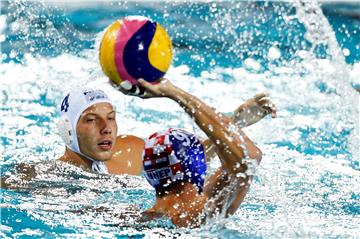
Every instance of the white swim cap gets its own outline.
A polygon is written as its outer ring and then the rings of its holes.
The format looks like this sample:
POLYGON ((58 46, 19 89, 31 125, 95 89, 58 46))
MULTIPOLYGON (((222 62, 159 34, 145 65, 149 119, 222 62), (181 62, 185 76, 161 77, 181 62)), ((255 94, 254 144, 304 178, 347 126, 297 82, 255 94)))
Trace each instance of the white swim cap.
POLYGON ((104 172, 103 166, 105 166, 103 162, 97 161, 82 153, 80 151, 77 135, 76 128, 79 119, 82 113, 89 107, 95 104, 100 103, 110 103, 112 106, 112 103, 108 97, 104 92, 100 90, 90 89, 80 89, 72 91, 66 95, 59 106, 59 110, 61 115, 58 124, 59 132, 66 145, 73 151, 82 155, 89 159, 93 162, 92 169, 95 171, 102 173, 107 173, 107 168, 104 172))

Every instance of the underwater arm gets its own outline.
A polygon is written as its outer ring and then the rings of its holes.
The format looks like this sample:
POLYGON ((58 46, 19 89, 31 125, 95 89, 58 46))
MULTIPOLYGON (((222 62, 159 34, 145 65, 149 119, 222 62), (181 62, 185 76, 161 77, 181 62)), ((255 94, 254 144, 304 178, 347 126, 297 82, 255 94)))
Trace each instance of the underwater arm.
POLYGON ((21 163, 15 166, 16 174, 12 174, 11 176, 6 176, 3 178, 1 178, 0 185, 1 188, 10 189, 20 189, 27 185, 26 184, 26 183, 37 176, 35 165, 31 164, 28 165, 23 163, 21 163))

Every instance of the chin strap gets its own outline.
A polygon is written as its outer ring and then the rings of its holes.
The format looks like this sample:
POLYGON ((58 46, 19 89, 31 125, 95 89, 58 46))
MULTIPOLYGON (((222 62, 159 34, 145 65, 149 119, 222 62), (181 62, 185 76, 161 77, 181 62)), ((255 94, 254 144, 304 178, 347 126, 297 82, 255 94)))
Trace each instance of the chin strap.
POLYGON ((104 162, 100 161, 92 161, 92 170, 95 172, 102 174, 109 174, 107 167, 104 162))
POLYGON ((92 158, 80 152, 76 152, 79 153, 81 155, 85 157, 91 161, 92 161, 92 165, 91 167, 92 171, 96 172, 100 174, 109 174, 108 169, 104 162, 102 161, 95 160, 92 158))

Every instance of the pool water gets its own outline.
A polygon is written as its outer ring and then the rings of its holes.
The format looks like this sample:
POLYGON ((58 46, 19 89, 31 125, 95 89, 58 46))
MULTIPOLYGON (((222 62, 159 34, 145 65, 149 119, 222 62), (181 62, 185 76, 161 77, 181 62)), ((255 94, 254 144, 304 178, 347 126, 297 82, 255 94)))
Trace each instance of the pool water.
MULTIPOLYGON (((0 238, 156 238, 160 237, 201 238, 360 238, 359 92, 360 84, 360 36, 359 3, 273 2, 170 2, 100 2, 94 1, 33 2, 16 0, 1 2, 0 29, 1 54, 0 73, 0 143, 1 174, 19 182, 17 164, 34 165, 39 175, 16 190, 1 189, 1 213, 0 238), (263 159, 247 197, 234 216, 226 219, 217 217, 198 229, 177 229, 166 219, 145 223, 139 221, 139 212, 151 206, 155 198, 152 190, 143 177, 96 175, 56 161, 64 150, 64 144, 57 133, 55 120, 58 116, 56 107, 63 95, 71 89, 85 85, 102 88, 115 103, 120 134, 133 134, 144 138, 156 131, 170 127, 181 127, 204 137, 201 131, 175 102, 165 99, 151 99, 145 100, 123 95, 111 87, 101 70, 98 60, 98 46, 102 30, 112 22, 127 15, 143 15, 158 21, 168 32, 174 44, 174 61, 166 76, 179 86, 228 115, 240 104, 258 92, 268 92, 278 108, 277 119, 267 118, 243 130, 263 150, 263 159), (108 210, 93 210, 100 207, 108 210)), ((215 168, 219 163, 215 160, 210 167, 215 168)))

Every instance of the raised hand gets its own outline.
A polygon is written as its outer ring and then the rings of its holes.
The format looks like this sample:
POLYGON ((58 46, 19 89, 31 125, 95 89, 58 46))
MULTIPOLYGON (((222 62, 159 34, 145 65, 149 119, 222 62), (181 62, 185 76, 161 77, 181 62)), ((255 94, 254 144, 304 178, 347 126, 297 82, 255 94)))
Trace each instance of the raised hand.
POLYGON ((123 81, 118 85, 114 83, 112 83, 112 86, 124 94, 127 95, 137 96, 143 98, 145 93, 145 89, 142 87, 138 85, 134 85, 127 81, 123 81))
POLYGON ((115 86, 118 90, 127 95, 137 96, 144 99, 148 98, 161 97, 166 97, 169 92, 175 89, 175 88, 169 80, 162 78, 155 84, 153 84, 141 79, 138 80, 138 85, 133 85, 126 81, 123 81, 119 86, 115 86))
POLYGON ((253 124, 257 122, 266 116, 266 115, 271 114, 272 118, 276 118, 276 107, 274 103, 270 99, 266 93, 259 93, 254 96, 238 107, 234 112, 232 119, 238 126, 242 128, 253 124))
POLYGON ((161 78, 156 84, 152 84, 142 79, 140 79, 138 80, 139 86, 145 89, 145 94, 143 98, 163 97, 167 97, 177 89, 170 81, 164 78, 161 78))

